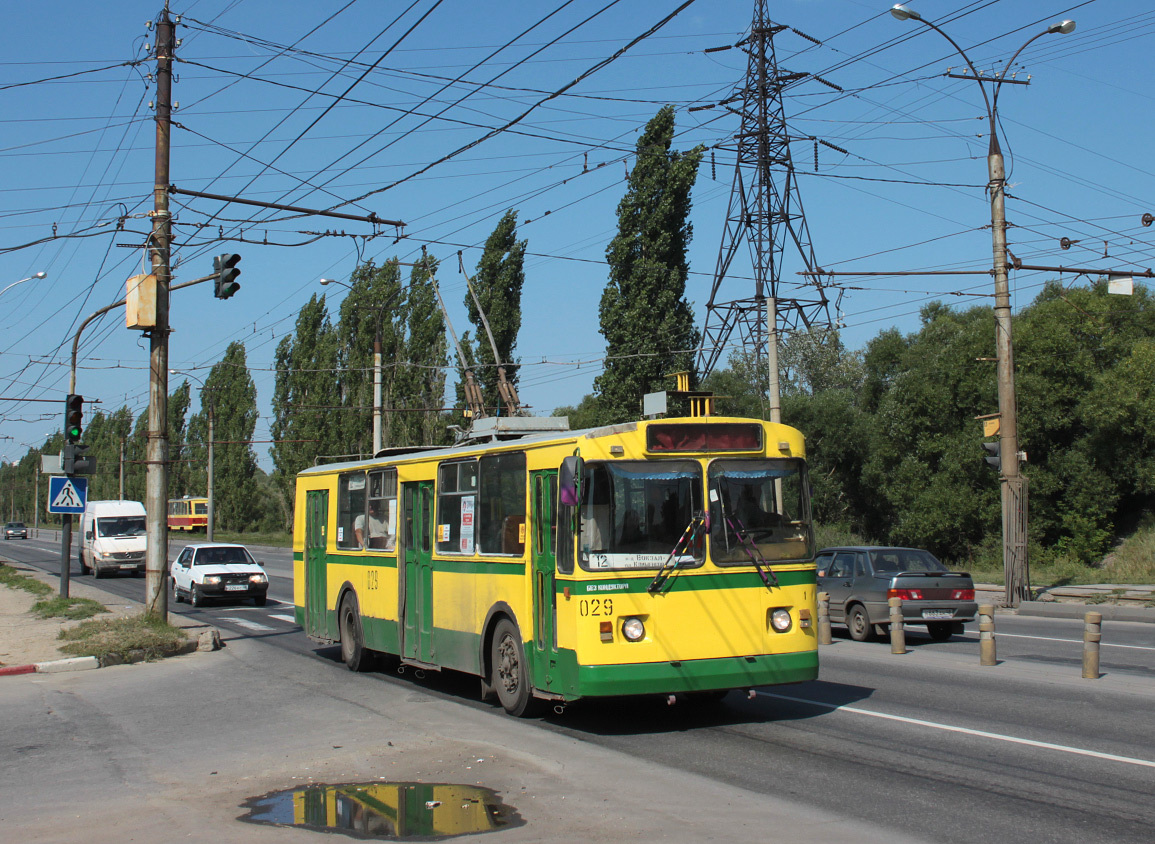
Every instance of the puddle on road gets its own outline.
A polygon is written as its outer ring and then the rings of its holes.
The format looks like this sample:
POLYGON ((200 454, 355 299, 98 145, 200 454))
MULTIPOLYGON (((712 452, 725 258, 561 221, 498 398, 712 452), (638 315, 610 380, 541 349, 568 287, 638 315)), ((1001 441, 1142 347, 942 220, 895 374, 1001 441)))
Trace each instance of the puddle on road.
POLYGON ((368 782, 331 785, 311 784, 252 798, 243 804, 249 811, 241 820, 254 823, 298 827, 320 831, 342 833, 355 837, 401 840, 433 840, 520 826, 525 823, 514 808, 501 802, 494 791, 481 787, 457 784, 368 782))

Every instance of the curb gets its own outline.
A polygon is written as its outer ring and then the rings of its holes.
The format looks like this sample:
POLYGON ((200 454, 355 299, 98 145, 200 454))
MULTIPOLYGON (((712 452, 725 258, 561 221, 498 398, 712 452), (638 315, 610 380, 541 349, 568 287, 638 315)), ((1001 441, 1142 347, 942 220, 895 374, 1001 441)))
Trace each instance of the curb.
POLYGON ((1082 619, 1087 612, 1100 612, 1104 621, 1119 621, 1155 623, 1155 609, 1143 607, 1132 607, 1109 604, 1082 604, 1051 602, 1023 601, 1018 608, 1018 614, 1023 616, 1082 619))
POLYGON ((0 676, 7 676, 37 673, 60 673, 95 669, 101 667, 99 662, 94 656, 69 658, 16 666, 11 666, 0 668, 0 676))

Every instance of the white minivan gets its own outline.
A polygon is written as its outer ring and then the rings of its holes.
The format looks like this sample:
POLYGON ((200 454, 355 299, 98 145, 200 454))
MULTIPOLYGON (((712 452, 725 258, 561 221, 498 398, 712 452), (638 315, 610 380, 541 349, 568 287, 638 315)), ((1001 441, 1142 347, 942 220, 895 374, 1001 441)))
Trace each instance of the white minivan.
POLYGON ((91 570, 96 578, 111 572, 125 572, 144 573, 146 566, 146 511, 142 502, 121 500, 88 501, 81 523, 81 543, 78 558, 83 574, 91 570))

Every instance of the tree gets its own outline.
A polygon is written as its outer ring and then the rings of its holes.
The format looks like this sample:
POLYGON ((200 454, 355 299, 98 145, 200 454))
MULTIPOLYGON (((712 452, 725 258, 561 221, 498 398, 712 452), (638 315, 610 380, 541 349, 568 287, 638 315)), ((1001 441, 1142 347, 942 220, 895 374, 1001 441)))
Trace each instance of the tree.
MULTIPOLYGON (((472 283, 489 325, 508 382, 516 386, 518 371, 513 356, 521 323, 521 296, 524 279, 523 263, 527 241, 516 239, 516 211, 508 210, 487 240, 472 283)), ((473 366, 487 408, 499 408, 498 413, 504 413, 499 392, 497 366, 482 316, 472 295, 467 291, 464 301, 471 321, 475 327, 472 339, 467 332, 460 339, 468 365, 473 366)))
POLYGON ((606 250, 611 273, 600 302, 600 330, 607 342, 605 371, 594 381, 604 422, 619 422, 638 418, 643 394, 665 388, 670 372, 693 370, 693 359, 699 340, 690 306, 684 297, 688 266, 685 252, 692 237, 692 226, 688 220, 691 203, 690 196, 704 148, 699 146, 687 153, 672 150, 674 109, 666 105, 650 120, 637 143, 635 163, 629 176, 627 192, 618 206, 619 231, 606 250))
POLYGON ((404 357, 397 360, 392 408, 398 412, 393 422, 394 440, 397 445, 431 445, 447 442, 449 415, 441 410, 445 402, 446 368, 448 364, 445 321, 434 290, 437 261, 430 256, 424 256, 412 269, 409 280, 407 318, 404 341, 404 357))
POLYGON ((329 319, 325 297, 315 295, 300 309, 293 334, 282 338, 275 352, 275 378, 271 432, 274 442, 270 449, 274 467, 272 482, 279 495, 285 525, 292 525, 296 474, 314 463, 318 455, 344 453, 344 448, 339 439, 340 391, 337 379, 338 340, 336 332, 329 319))
POLYGON ((255 527, 262 518, 256 477, 258 469, 251 443, 257 417, 256 388, 247 368, 245 348, 241 342, 233 342, 228 346, 222 359, 214 365, 205 381, 201 410, 189 422, 189 442, 200 446, 196 450, 200 470, 193 475, 197 488, 207 488, 207 402, 212 402, 214 414, 214 505, 216 525, 223 529, 242 531, 255 527))
POLYGON ((381 332, 383 369, 382 382, 382 404, 387 410, 382 419, 382 441, 384 445, 394 445, 396 419, 388 410, 393 405, 399 361, 404 358, 405 344, 404 340, 406 311, 398 262, 393 260, 379 267, 371 262, 359 265, 350 278, 350 291, 341 304, 337 332, 336 380, 343 412, 334 422, 339 455, 369 455, 372 449, 373 377, 373 343, 379 327, 381 332))

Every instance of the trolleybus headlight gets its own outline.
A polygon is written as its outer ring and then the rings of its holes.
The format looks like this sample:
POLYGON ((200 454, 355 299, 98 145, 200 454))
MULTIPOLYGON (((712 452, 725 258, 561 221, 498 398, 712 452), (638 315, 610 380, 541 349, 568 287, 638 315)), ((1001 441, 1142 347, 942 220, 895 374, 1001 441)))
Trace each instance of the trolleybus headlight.
POLYGON ((771 625, 776 632, 783 633, 789 631, 792 625, 792 620, 789 610, 783 608, 773 609, 771 616, 771 625))
POLYGON ((624 636, 628 641, 633 642, 641 641, 645 636, 645 627, 641 619, 634 617, 629 617, 624 620, 622 624, 622 632, 624 636))

